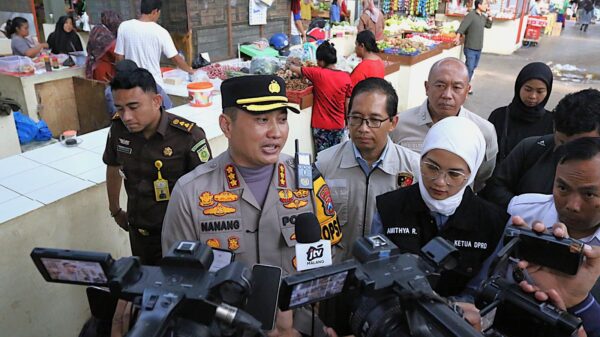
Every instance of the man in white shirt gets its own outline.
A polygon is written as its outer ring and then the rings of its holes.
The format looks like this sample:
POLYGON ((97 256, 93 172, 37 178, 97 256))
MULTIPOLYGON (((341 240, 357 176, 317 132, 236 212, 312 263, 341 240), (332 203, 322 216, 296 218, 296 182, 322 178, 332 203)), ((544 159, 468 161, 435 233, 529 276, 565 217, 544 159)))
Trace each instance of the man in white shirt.
POLYGON ((594 137, 586 137, 568 143, 561 148, 563 155, 557 166, 552 195, 537 194, 531 193, 514 197, 508 207, 508 213, 514 216, 520 216, 526 223, 531 224, 535 221, 541 221, 549 227, 558 222, 564 223, 568 229, 570 236, 592 245, 600 245, 600 138, 594 137))
POLYGON ((497 137, 494 127, 491 123, 463 107, 464 102, 470 89, 468 70, 463 62, 455 58, 445 58, 435 63, 431 68, 425 86, 427 98, 423 104, 400 113, 398 124, 390 135, 393 142, 420 153, 422 148, 425 136, 431 127, 437 122, 446 117, 453 116, 461 116, 469 119, 477 125, 485 138, 486 144, 485 158, 477 173, 474 184, 474 191, 477 192, 485 186, 485 181, 493 174, 498 150, 497 137))
POLYGON ((160 17, 160 13, 162 5, 162 0, 141 0, 141 15, 139 19, 134 19, 123 22, 118 29, 117 40, 115 50, 117 62, 123 59, 128 59, 134 61, 139 67, 147 69, 153 76, 157 84, 162 87, 164 86, 160 68, 160 61, 162 54, 172 61, 180 68, 190 74, 194 74, 194 70, 189 66, 178 52, 170 35, 167 30, 156 23, 160 17))
MULTIPOLYGON (((524 194, 513 198, 508 207, 508 213, 514 216, 513 221, 519 224, 540 227, 537 223, 542 222, 551 232, 554 224, 563 223, 568 235, 591 246, 600 246, 600 137, 589 137, 575 140, 566 144, 562 149, 563 156, 557 165, 553 195, 533 194, 524 194)), ((543 291, 554 289, 562 299, 569 311, 582 319, 584 328, 589 336, 598 336, 600 332, 600 325, 597 318, 600 311, 600 306, 597 301, 600 296, 600 283, 598 283, 598 262, 591 263, 590 255, 586 253, 586 259, 575 276, 568 276, 538 267, 527 268, 528 273, 536 284, 536 287, 543 291), (591 275, 585 275, 592 271, 591 275)))

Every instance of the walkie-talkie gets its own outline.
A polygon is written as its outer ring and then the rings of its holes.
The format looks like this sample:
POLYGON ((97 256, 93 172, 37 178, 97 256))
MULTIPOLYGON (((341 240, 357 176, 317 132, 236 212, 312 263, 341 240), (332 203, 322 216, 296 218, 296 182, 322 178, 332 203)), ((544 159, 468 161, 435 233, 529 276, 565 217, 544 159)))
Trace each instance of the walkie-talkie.
POLYGON ((299 142, 297 138, 295 141, 295 156, 297 188, 300 189, 312 189, 312 174, 311 157, 309 153, 301 153, 299 149, 299 142))

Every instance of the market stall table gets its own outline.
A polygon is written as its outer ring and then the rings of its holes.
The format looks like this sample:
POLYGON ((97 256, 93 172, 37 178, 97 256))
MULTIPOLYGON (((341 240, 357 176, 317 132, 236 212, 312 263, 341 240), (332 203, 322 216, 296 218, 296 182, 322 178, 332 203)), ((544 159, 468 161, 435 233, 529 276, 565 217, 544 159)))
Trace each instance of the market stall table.
POLYGON ((75 77, 83 77, 85 72, 84 67, 61 67, 61 69, 49 72, 45 72, 38 74, 19 76, 4 73, 0 73, 0 91, 4 97, 14 98, 21 106, 23 113, 35 120, 39 120, 38 111, 38 93, 37 91, 40 86, 54 81, 58 81, 75 77))

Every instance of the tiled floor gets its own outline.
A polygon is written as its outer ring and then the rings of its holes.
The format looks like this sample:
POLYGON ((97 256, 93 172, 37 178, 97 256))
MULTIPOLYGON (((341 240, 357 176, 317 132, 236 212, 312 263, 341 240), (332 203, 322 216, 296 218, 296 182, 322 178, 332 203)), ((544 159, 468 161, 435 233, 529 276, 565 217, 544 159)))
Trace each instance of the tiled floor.
POLYGON ((98 184, 105 182, 106 167, 102 161, 102 156, 109 128, 81 136, 82 141, 77 147, 67 147, 59 143, 53 144, 17 155, 6 158, 0 160, 0 219, 0 223, 7 221, 50 203, 98 184))

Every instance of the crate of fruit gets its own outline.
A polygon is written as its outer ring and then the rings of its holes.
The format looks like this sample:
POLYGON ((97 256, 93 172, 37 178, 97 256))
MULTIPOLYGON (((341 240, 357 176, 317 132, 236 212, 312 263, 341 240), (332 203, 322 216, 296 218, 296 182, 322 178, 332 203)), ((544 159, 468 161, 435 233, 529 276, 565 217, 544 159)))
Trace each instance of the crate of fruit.
POLYGON ((287 95, 289 103, 294 103, 299 104, 304 96, 312 95, 312 92, 313 86, 309 86, 304 89, 300 90, 286 89, 286 97, 287 95))

